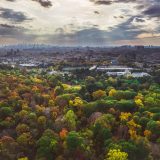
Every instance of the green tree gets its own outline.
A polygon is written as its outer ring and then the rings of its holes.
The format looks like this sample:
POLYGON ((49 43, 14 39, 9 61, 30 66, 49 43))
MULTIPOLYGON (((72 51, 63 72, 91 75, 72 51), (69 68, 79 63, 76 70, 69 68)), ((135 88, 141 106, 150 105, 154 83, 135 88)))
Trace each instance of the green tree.
POLYGON ((55 157, 56 151, 58 148, 58 140, 53 131, 49 129, 47 129, 40 138, 37 142, 37 157, 40 158, 48 158, 46 159, 51 160, 55 157))
POLYGON ((67 112, 64 116, 64 118, 68 126, 71 130, 75 130, 76 128, 76 121, 77 117, 75 113, 71 110, 67 111, 67 112))
POLYGON ((134 101, 132 100, 123 100, 123 99, 119 101, 116 103, 116 108, 120 110, 122 112, 132 112, 136 109, 136 105, 134 101))
POLYGON ((4 118, 8 116, 12 116, 13 115, 13 111, 11 107, 0 107, 0 118, 4 118))
POLYGON ((69 133, 66 139, 67 146, 69 150, 76 150, 76 149, 81 147, 83 143, 83 139, 78 132, 72 131, 70 132, 69 133))

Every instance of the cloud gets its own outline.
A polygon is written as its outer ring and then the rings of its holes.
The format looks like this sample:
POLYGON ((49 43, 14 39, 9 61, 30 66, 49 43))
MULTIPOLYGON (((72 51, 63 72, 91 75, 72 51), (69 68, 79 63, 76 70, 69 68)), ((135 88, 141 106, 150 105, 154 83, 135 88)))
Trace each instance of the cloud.
POLYGON ((17 0, 8 0, 6 1, 14 2, 17 0))
POLYGON ((111 5, 112 3, 112 1, 99 0, 94 2, 96 3, 94 4, 101 5, 111 5))
MULTIPOLYGON (((48 8, 52 6, 52 2, 49 0, 33 0, 31 1, 36 1, 37 2, 43 7, 48 8)), ((15 2, 17 0, 7 0, 5 1, 15 2)))
POLYGON ((36 41, 38 37, 38 36, 31 33, 29 33, 29 30, 22 27, 14 26, 16 25, 5 24, 1 23, 3 24, 0 24, 0 36, 4 37, 0 39, 0 43, 6 44, 7 43, 19 43, 26 42, 26 43, 31 41, 32 39, 32 42, 36 41))
POLYGON ((89 1, 93 2, 97 5, 110 5, 116 3, 130 3, 131 1, 131 3, 139 1, 137 0, 91 0, 89 1))
POLYGON ((159 5, 155 5, 151 6, 142 13, 145 15, 146 15, 150 17, 160 17, 160 3, 159 5))
POLYGON ((62 34, 65 32, 63 28, 57 28, 55 31, 55 33, 62 34))
POLYGON ((129 40, 133 39, 139 34, 143 32, 143 30, 138 27, 133 25, 132 22, 134 21, 135 17, 133 16, 134 17, 130 17, 129 19, 113 28, 108 34, 109 34, 110 38, 112 41, 119 40, 129 40))
POLYGON ((112 44, 116 41, 133 41, 139 39, 143 41, 146 38, 139 38, 145 36, 143 37, 151 36, 147 33, 159 33, 158 29, 159 19, 156 17, 159 16, 158 11, 151 8, 157 8, 159 0, 81 0, 77 1, 73 0, 0 0, 0 6, 4 8, 0 8, 0 20, 2 24, 0 26, 0 35, 4 35, 2 39, 4 39, 4 37, 18 39, 21 44, 21 40, 29 40, 29 42, 34 43, 35 40, 40 43, 50 43, 60 45, 103 45, 112 44), (27 14, 35 18, 31 22, 27 14), (144 33, 149 35, 144 35, 144 33))
POLYGON ((4 19, 6 19, 10 21, 17 22, 23 22, 27 20, 32 20, 30 19, 22 12, 18 12, 11 9, 4 8, 0 8, 0 17, 4 19))
POLYGON ((94 11, 95 14, 100 14, 100 12, 98 11, 94 11))
POLYGON ((5 24, 0 24, 0 35, 12 37, 13 36, 23 35, 21 34, 25 32, 25 29, 20 27, 17 27, 13 25, 5 24))
POLYGON ((112 16, 116 19, 119 18, 123 19, 125 17, 123 16, 112 16))
POLYGON ((141 39, 146 38, 160 37, 160 33, 142 33, 138 35, 137 38, 141 39))
POLYGON ((64 29, 63 28, 59 28, 56 30, 56 34, 52 35, 46 35, 45 43, 46 42, 47 42, 58 45, 64 44, 67 45, 80 45, 87 46, 85 45, 95 46, 99 46, 112 45, 115 41, 124 40, 130 40, 137 39, 137 36, 140 34, 144 33, 144 30, 139 28, 139 27, 133 25, 132 23, 135 18, 136 17, 132 17, 130 18, 124 22, 114 27, 111 27, 110 30, 103 30, 98 28, 98 26, 95 26, 85 29, 78 30, 72 33, 66 33, 64 29))
POLYGON ((73 33, 60 33, 52 35, 46 35, 46 37, 44 41, 50 43, 57 45, 80 45, 85 46, 89 45, 91 46, 102 45, 106 45, 107 43, 106 31, 101 30, 97 28, 93 27, 93 28, 84 29, 77 31, 76 31, 73 33))
POLYGON ((0 24, 0 27, 11 28, 15 27, 13 25, 5 24, 0 24))
POLYGON ((36 1, 37 2, 42 6, 46 8, 48 8, 52 6, 52 2, 49 0, 33 0, 31 1, 36 1))
POLYGON ((145 22, 145 20, 141 18, 137 17, 135 17, 135 21, 138 22, 145 22))
POLYGON ((7 36, 18 36, 24 34, 27 30, 25 28, 13 25, 7 24, 2 23, 1 25, 0 23, 0 35, 7 36))

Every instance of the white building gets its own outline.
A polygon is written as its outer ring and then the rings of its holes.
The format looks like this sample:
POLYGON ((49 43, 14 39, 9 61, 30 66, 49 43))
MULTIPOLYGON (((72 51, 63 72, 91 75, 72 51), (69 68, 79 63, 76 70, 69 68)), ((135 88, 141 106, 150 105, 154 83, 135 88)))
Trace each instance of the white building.
POLYGON ((132 77, 137 78, 141 77, 145 77, 152 76, 145 72, 134 72, 136 73, 132 73, 132 77))

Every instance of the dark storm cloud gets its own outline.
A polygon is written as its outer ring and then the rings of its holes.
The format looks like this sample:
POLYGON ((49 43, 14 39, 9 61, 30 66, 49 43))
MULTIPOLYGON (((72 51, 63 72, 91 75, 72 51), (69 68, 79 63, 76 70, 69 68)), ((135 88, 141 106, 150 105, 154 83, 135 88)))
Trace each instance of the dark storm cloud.
POLYGON ((6 19, 10 21, 19 22, 23 22, 27 20, 32 20, 30 19, 22 12, 18 12, 11 9, 4 8, 0 8, 0 17, 4 19, 6 19))
MULTIPOLYGON (((159 5, 154 5, 149 7, 148 9, 147 9, 143 12, 143 14, 149 16, 149 17, 160 17, 160 4, 159 5)), ((159 2, 160 3, 160 2, 159 2)))
POLYGON ((52 6, 52 2, 49 0, 33 0, 31 1, 36 1, 37 2, 42 6, 46 8, 48 8, 52 6))

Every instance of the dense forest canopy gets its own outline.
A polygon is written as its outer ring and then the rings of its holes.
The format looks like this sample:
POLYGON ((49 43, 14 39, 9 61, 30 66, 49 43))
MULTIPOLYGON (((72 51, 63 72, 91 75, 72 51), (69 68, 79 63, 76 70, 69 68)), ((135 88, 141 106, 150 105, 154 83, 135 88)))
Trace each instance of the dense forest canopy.
POLYGON ((83 75, 78 77, 75 74, 70 76, 66 75, 62 76, 52 75, 34 70, 29 71, 16 69, 1 69, 0 72, 0 159, 5 160, 82 160, 160 160, 160 84, 156 83, 152 78, 139 78, 137 79, 129 77, 109 77, 102 75, 96 74, 92 76, 87 76, 83 75))

